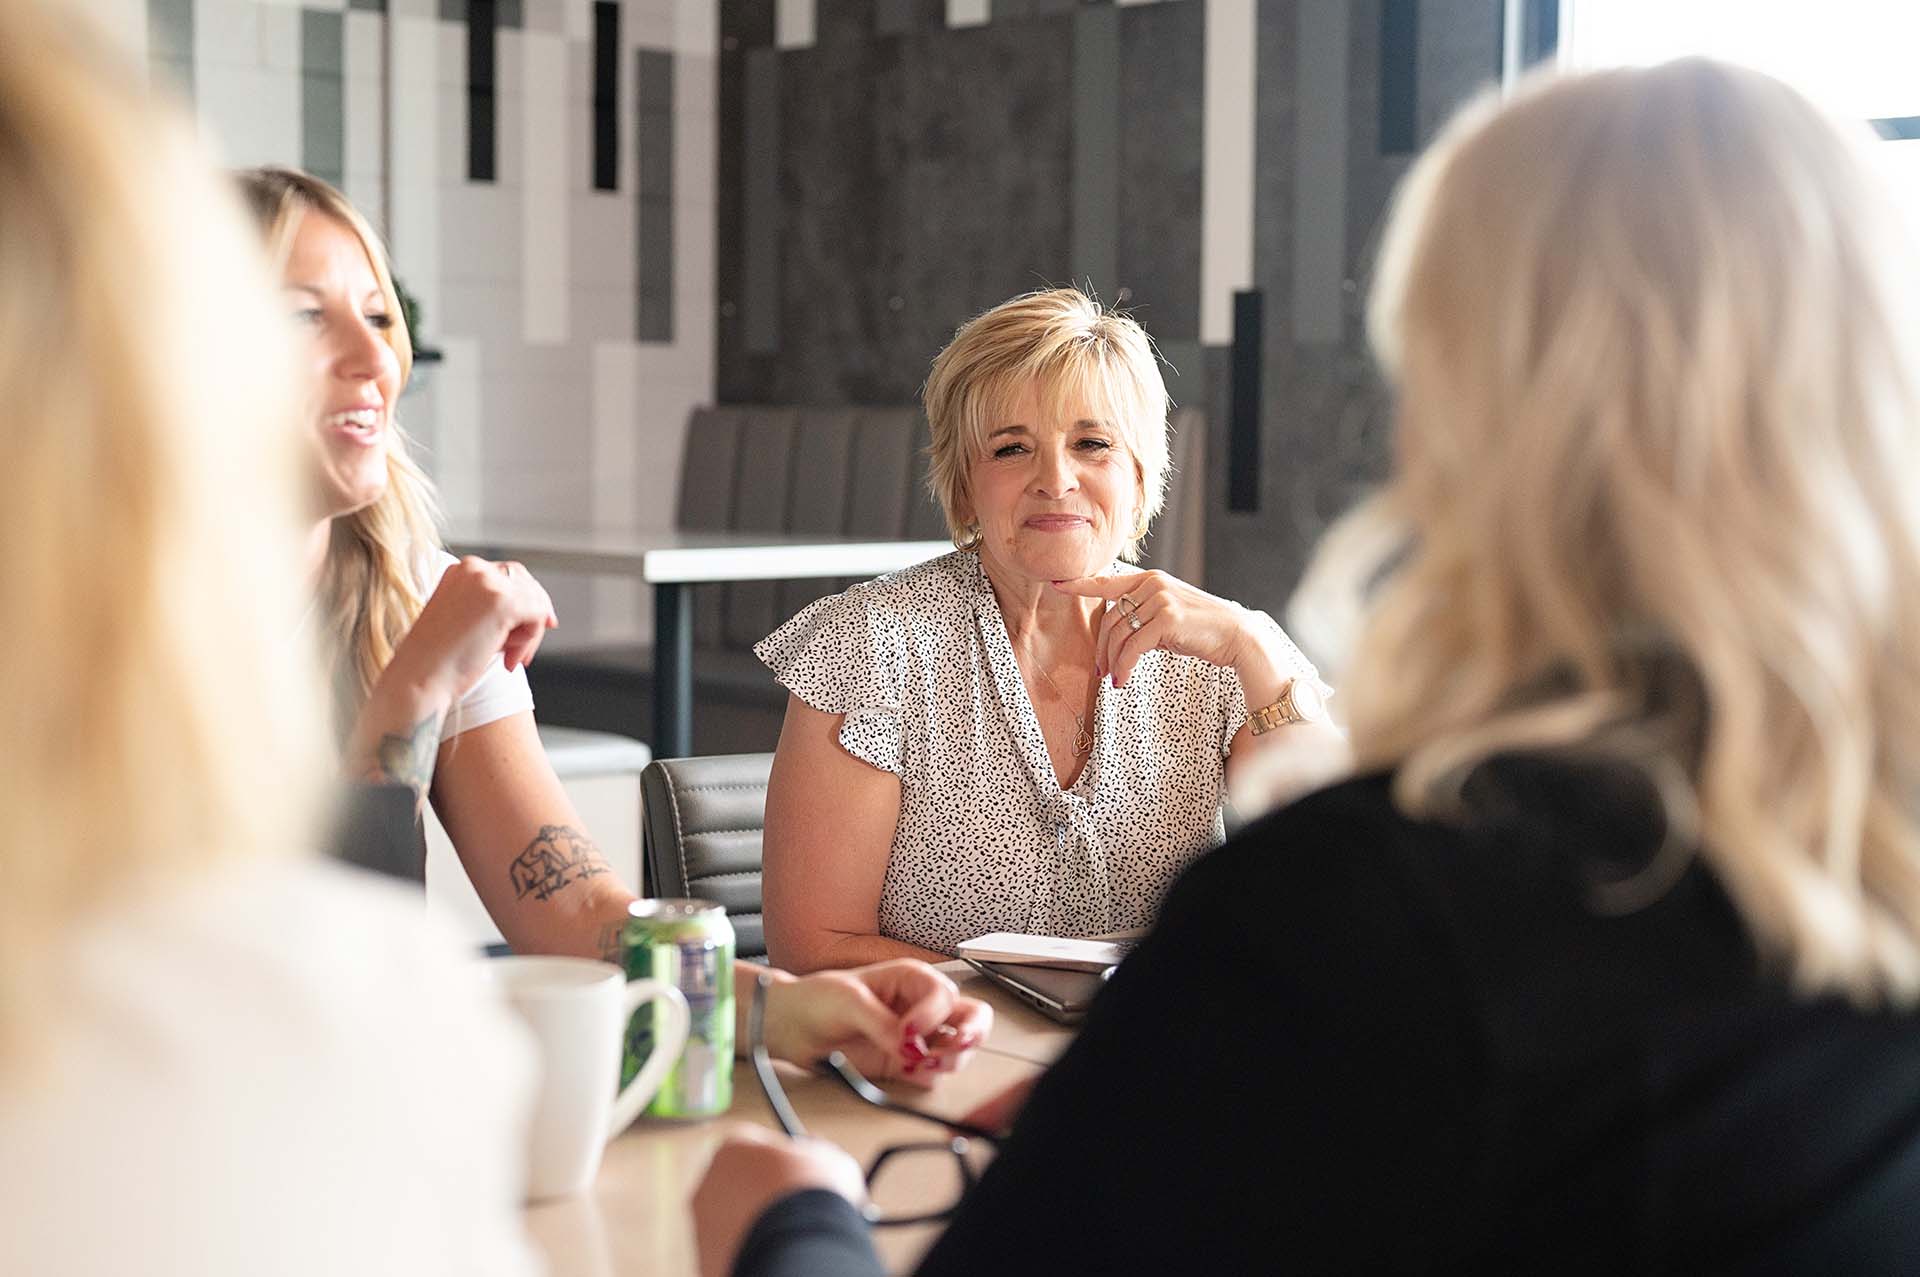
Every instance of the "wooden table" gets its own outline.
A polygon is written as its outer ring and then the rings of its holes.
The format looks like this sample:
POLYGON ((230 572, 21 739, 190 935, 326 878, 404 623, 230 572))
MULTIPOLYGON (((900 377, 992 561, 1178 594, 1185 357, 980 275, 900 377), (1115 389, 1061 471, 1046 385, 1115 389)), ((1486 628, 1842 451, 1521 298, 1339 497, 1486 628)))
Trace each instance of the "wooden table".
MULTIPOLYGON (((734 1121, 779 1129, 748 1062, 735 1062, 733 1105, 724 1119, 694 1123, 673 1123, 643 1118, 609 1146, 595 1186, 580 1197, 530 1206, 524 1214, 528 1231, 545 1256, 551 1277, 689 1277, 698 1271, 688 1200, 716 1145, 734 1121)), ((924 1110, 954 1119, 1016 1082, 1039 1074, 1071 1041, 1071 1031, 1052 1023, 958 962, 942 966, 969 993, 994 1005, 995 1029, 964 1070, 941 1078, 931 1091, 892 1087, 893 1096, 924 1110)), ((885 1145, 926 1139, 935 1128, 917 1119, 887 1113, 864 1104, 835 1082, 782 1064, 782 1080, 808 1131, 839 1144, 864 1166, 885 1145)), ((874 1231, 881 1255, 891 1272, 908 1271, 937 1234, 939 1225, 874 1231)))
POLYGON ((633 575, 654 586, 654 721, 649 741, 655 757, 686 757, 691 751, 691 683, 692 613, 686 594, 692 585, 726 582, 873 576, 903 568, 952 550, 952 543, 751 532, 689 532, 670 529, 650 530, 560 529, 526 525, 487 523, 454 528, 448 542, 454 553, 518 560, 534 570, 633 575))

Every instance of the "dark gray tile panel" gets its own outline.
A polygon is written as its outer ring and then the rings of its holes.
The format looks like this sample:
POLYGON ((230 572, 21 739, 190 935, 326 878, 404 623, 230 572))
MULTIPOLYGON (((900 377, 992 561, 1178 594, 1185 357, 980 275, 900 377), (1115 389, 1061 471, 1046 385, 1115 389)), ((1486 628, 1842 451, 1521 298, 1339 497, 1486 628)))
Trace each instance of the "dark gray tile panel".
POLYGON ((1072 22, 1063 20, 923 33, 884 42, 819 46, 785 55, 781 71, 782 173, 781 358, 748 370, 746 397, 796 403, 895 403, 915 400, 931 360, 961 321, 1005 297, 1069 277, 1071 226, 1066 190, 1070 178, 1072 22))
POLYGON ((344 180, 344 13, 302 9, 301 13, 302 129, 301 165, 309 172, 339 186, 344 180))
POLYGON ((1185 1, 1121 9, 1121 180, 1119 200, 1119 275, 1141 320, 1161 341, 1198 339, 1203 143, 1204 30, 1205 4, 1185 1))
POLYGON ((1111 300, 1118 291, 1119 198, 1121 179, 1120 132, 1120 10, 1110 6, 1089 7, 1075 16, 1072 143, 1073 278, 1111 300))
POLYGON ((636 54, 639 96, 637 192, 638 236, 637 246, 638 306, 635 337, 642 342, 671 342, 674 338, 674 254, 673 219, 674 118, 673 103, 674 56, 667 51, 641 50, 636 54))
POLYGON ((744 62, 744 111, 741 167, 743 240, 743 266, 739 305, 744 327, 744 348, 749 355, 772 355, 781 349, 782 249, 783 209, 780 183, 782 163, 782 55, 771 47, 748 50, 744 62))
POLYGON ((1503 41, 1503 0, 1424 0, 1418 31, 1418 79, 1416 95, 1420 142, 1424 146, 1456 108, 1479 89, 1498 81, 1503 41))
POLYGON ((157 81, 169 84, 185 99, 192 100, 195 86, 194 39, 194 0, 147 0, 148 52, 151 72, 157 81))

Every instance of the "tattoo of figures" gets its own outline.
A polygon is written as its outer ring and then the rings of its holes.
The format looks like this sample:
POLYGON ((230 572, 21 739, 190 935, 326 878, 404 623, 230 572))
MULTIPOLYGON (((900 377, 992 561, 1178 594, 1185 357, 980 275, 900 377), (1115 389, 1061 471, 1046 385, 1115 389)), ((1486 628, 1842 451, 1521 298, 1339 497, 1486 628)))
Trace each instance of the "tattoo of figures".
POLYGON ((424 718, 406 735, 384 734, 376 745, 374 759, 364 779, 377 783, 394 783, 408 786, 424 797, 431 784, 439 743, 439 730, 444 713, 437 711, 424 718))
POLYGON ((543 902, 573 882, 610 872, 610 868, 600 850, 589 836, 566 825, 545 825, 510 867, 511 880, 518 900, 531 896, 543 902))

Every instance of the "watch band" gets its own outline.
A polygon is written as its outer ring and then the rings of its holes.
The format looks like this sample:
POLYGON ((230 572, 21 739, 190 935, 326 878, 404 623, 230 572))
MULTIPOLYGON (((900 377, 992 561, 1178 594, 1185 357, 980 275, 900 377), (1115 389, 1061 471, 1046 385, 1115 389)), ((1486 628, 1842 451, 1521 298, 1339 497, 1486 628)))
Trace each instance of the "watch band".
POLYGON ((1252 734, 1256 736, 1265 734, 1282 726, 1305 721, 1295 706, 1292 697, 1294 682, 1290 681, 1276 700, 1249 712, 1249 722, 1252 734))

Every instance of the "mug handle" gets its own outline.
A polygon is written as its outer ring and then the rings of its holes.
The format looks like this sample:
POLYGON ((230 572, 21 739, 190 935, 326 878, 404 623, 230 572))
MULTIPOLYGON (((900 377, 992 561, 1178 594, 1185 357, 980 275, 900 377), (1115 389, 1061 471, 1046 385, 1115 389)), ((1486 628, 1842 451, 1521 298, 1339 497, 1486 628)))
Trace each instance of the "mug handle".
POLYGON ((637 1117, 659 1088, 667 1071, 677 1062, 684 1048, 690 1027, 688 1006, 681 991, 672 984, 650 979, 630 981, 625 987, 620 1022, 624 1031, 632 1016, 641 1006, 655 999, 663 999, 661 1023, 656 1023, 655 1040, 648 1059, 635 1077, 616 1096, 606 1137, 609 1141, 626 1129, 637 1117))

